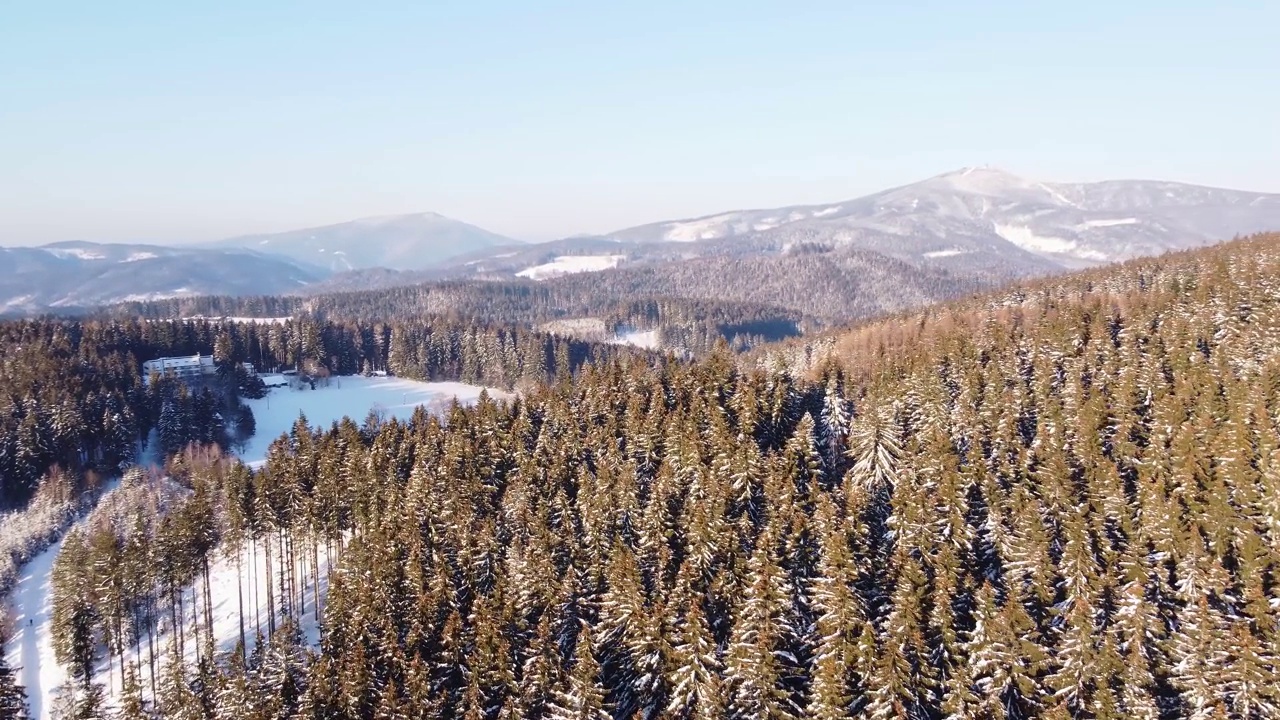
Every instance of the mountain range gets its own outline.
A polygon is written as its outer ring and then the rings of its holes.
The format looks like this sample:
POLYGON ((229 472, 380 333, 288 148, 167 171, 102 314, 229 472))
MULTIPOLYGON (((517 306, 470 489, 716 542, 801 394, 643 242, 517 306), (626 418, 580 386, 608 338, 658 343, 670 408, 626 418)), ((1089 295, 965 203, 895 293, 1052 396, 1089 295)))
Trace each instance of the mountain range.
POLYGON ((34 247, 0 248, 0 314, 23 314, 47 311, 76 312, 105 304, 191 295, 223 294, 230 295, 283 294, 325 278, 325 271, 306 267, 277 256, 245 250, 214 250, 139 244, 111 244, 69 241, 34 247))
POLYGON ((1199 246, 1280 226, 1280 196, 1166 182, 1114 181, 1091 183, 1047 183, 1028 180, 995 168, 974 166, 846 202, 726 213, 685 220, 658 223, 617 231, 611 237, 642 242, 687 242, 747 238, 779 248, 798 241, 854 246, 920 260, 945 260, 953 266, 994 255, 1031 270, 1046 263, 1063 268, 1089 266, 1199 246))
POLYGON ((379 267, 400 270, 423 270, 462 254, 475 251, 522 244, 515 240, 435 213, 428 213, 364 218, 333 225, 269 234, 243 236, 212 243, 209 247, 219 249, 248 249, 277 254, 295 261, 324 268, 333 273, 379 267))
MULTIPOLYGON (((735 267, 774 279, 766 287, 772 293, 788 268, 804 267, 816 273, 825 261, 837 266, 864 265, 878 255, 894 261, 894 273, 939 272, 980 285, 1191 248, 1280 227, 1280 195, 1136 179, 1077 184, 1037 182, 992 167, 970 167, 844 202, 737 211, 631 227, 605 234, 529 244, 433 213, 377 217, 287 232, 236 237, 199 246, 118 245, 78 242, 5 250, 0 276, 0 313, 64 310, 131 300, 202 294, 248 295, 359 290, 447 279, 540 282, 575 273, 617 274, 621 284, 702 297, 719 297, 735 267)), ((736 278, 732 294, 762 302, 736 278)), ((880 276, 875 286, 891 293, 894 281, 880 276)))

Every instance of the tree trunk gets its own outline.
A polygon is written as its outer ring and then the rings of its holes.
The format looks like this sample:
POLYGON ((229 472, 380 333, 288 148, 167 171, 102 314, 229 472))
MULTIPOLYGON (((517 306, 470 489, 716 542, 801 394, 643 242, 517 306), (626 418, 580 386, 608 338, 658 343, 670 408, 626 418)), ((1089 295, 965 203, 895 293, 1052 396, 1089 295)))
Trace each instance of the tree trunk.
POLYGON ((313 579, 312 591, 313 595, 313 612, 315 621, 318 625, 320 618, 319 592, 320 572, 318 564, 318 544, 319 540, 315 539, 312 543, 311 548, 313 579))
POLYGON ((242 655, 242 661, 246 661, 245 647, 246 639, 245 634, 244 611, 243 576, 243 547, 238 547, 236 558, 238 602, 238 618, 239 628, 240 648, 242 655))
POLYGON ((210 576, 208 556, 207 553, 203 559, 204 575, 205 613, 206 628, 211 648, 215 643, 212 612, 212 600, 210 582, 210 576))
POLYGON ((266 593, 268 616, 268 636, 273 635, 275 628, 274 590, 272 578, 271 559, 271 535, 269 532, 265 534, 265 559, 264 557, 265 570, 264 575, 266 579, 266 593))
POLYGON ((147 619, 148 631, 147 633, 149 650, 148 655, 148 659, 150 670, 150 682, 153 701, 158 698, 155 673, 155 661, 154 640, 157 624, 155 620, 154 605, 153 605, 147 619))
POLYGON ((198 666, 201 659, 201 646, 199 630, 199 578, 193 578, 191 587, 192 593, 192 619, 193 623, 192 630, 196 664, 198 666))
POLYGON ((256 633, 260 635, 262 631, 260 614, 261 596, 259 586, 259 577, 257 569, 257 562, 256 539, 251 537, 250 559, 251 561, 251 601, 253 604, 256 633))

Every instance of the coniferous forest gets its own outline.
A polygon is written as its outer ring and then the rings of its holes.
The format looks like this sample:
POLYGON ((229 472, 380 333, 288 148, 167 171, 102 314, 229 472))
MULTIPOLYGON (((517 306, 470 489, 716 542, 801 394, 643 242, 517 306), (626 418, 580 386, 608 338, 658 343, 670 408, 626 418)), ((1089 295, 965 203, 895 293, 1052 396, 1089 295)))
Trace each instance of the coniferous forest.
MULTIPOLYGON (((400 420, 356 419, 318 430, 301 421, 275 442, 264 466, 251 471, 201 436, 171 457, 165 477, 130 471, 112 502, 68 535, 54 572, 54 647, 75 680, 58 711, 75 718, 647 718, 1275 718, 1280 709, 1280 236, 1262 236, 1206 250, 1126 263, 885 319, 737 357, 725 349, 683 363, 503 329, 301 321, 284 326, 44 321, 9 325, 4 360, 3 437, 21 448, 33 393, 48 412, 91 393, 132 413, 134 436, 150 416, 133 377, 141 348, 201 350, 269 367, 312 359, 340 373, 384 369, 522 387, 517 399, 400 420), (209 566, 220 557, 266 557, 269 610, 245 610, 236 637, 213 637, 209 566), (109 702, 94 668, 105 664, 126 690, 109 702), (163 621, 174 627, 162 648, 141 632, 163 621)), ((54 443, 40 459, 79 469, 128 461, 97 425, 81 432, 95 444, 54 443)), ((13 671, 0 666, 0 710, 17 708, 13 671)), ((33 470, 5 491, 11 504, 35 491, 33 470)), ((76 417, 103 417, 97 405, 66 410, 76 417)))

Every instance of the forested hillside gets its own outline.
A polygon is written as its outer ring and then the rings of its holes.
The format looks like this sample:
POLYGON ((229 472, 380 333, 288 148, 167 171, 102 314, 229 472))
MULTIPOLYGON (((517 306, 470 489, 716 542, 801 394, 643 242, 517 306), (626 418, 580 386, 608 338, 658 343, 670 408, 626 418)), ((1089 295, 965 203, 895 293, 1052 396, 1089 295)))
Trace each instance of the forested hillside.
MULTIPOLYGON (((788 357, 809 359, 804 374, 787 373, 780 353, 761 369, 747 369, 723 352, 696 363, 653 365, 639 358, 606 357, 506 405, 484 402, 446 417, 293 433, 277 444, 260 473, 206 462, 183 475, 191 493, 175 510, 141 503, 137 522, 102 524, 76 539, 77 559, 62 565, 55 590, 74 600, 58 618, 69 666, 84 668, 113 652, 126 677, 139 677, 142 654, 125 653, 138 607, 179 617, 189 642, 210 642, 196 591, 185 615, 174 587, 199 577, 210 554, 234 555, 245 543, 276 547, 271 618, 244 617, 242 637, 261 626, 265 641, 199 653, 196 666, 170 665, 156 694, 129 685, 124 716, 283 718, 1067 718, 1276 718, 1280 701, 1280 237, 1265 236, 1215 249, 1128 264, 863 327, 788 357), (333 559, 326 598, 300 592, 317 556, 333 559), (317 612, 322 620, 318 646, 308 648, 296 628, 317 612)), ((81 717, 95 717, 101 679, 82 672, 73 694, 81 717)))
POLYGON ((920 266, 868 251, 800 243, 786 252, 763 255, 704 257, 556 277, 545 282, 456 280, 350 292, 328 292, 310 297, 191 297, 123 304, 110 313, 153 318, 245 316, 274 317, 308 314, 323 319, 405 321, 428 314, 483 324, 505 323, 531 327, 568 319, 598 318, 612 331, 624 327, 659 330, 665 348, 702 356, 723 338, 735 351, 819 330, 837 323, 920 306, 960 296, 994 286, 998 275, 954 274, 937 268, 920 266))

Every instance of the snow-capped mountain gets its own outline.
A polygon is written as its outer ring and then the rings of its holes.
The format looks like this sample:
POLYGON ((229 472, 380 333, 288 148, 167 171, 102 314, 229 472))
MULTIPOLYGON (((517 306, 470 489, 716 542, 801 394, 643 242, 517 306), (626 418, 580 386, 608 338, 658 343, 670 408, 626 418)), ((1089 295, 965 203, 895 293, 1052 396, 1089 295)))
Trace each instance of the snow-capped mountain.
POLYGON ((1209 244, 1252 232, 1280 228, 1280 196, 1154 181, 1114 181, 1078 184, 1037 182, 989 167, 963 169, 846 202, 763 210, 736 211, 698 218, 645 225, 612 233, 611 237, 642 242, 691 242, 746 238, 780 248, 799 242, 862 247, 905 258, 962 268, 999 261, 1020 272, 1093 265, 1209 244))
POLYGON ((521 245, 517 241, 435 213, 414 214, 365 218, 338 224, 279 233, 243 236, 217 242, 212 245, 221 248, 239 247, 282 255, 302 262, 326 268, 332 272, 378 267, 400 270, 421 270, 463 253, 500 246, 521 245))
POLYGON ((108 244, 74 241, 31 247, 0 248, 0 315, 55 310, 71 310, 112 303, 206 294, 237 295, 282 294, 324 277, 325 273, 272 255, 242 250, 214 250, 129 244, 108 244))

